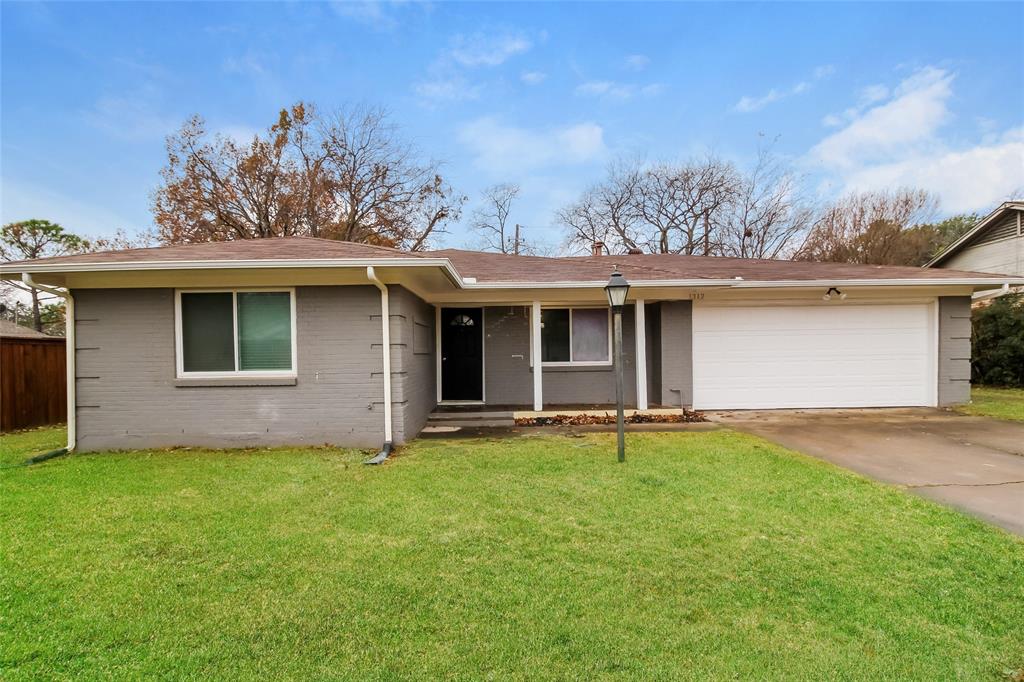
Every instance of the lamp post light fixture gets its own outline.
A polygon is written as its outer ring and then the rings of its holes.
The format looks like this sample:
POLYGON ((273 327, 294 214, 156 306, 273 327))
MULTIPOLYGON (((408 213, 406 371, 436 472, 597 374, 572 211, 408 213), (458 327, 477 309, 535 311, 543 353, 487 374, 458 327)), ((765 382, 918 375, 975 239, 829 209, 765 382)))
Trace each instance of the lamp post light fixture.
POLYGON ((623 347, 622 314, 625 302, 630 286, 626 279, 618 270, 616 266, 605 288, 606 294, 613 313, 613 320, 614 334, 613 339, 616 382, 617 416, 617 436, 618 462, 625 462, 624 417, 623 377, 623 364, 622 351, 623 347))

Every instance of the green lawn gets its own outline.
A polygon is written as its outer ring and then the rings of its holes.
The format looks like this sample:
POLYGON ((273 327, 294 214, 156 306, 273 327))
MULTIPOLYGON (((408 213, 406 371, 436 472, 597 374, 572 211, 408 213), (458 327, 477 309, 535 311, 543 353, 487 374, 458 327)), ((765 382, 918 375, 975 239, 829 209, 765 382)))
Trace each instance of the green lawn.
POLYGON ((1024 389, 1001 388, 974 386, 971 391, 972 403, 958 407, 958 410, 967 414, 1013 420, 1024 421, 1024 389))
MULTIPOLYGON (((645 679, 1003 679, 1024 666, 1024 541, 950 510, 748 436, 719 432, 629 435, 628 463, 615 463, 613 435, 416 442, 383 467, 362 466, 363 452, 324 449, 140 451, 69 456, 34 466, 0 468, 0 679, 74 678, 275 679, 285 678, 458 679, 614 678, 645 679)), ((3 436, 3 462, 61 444, 59 432, 3 436)))

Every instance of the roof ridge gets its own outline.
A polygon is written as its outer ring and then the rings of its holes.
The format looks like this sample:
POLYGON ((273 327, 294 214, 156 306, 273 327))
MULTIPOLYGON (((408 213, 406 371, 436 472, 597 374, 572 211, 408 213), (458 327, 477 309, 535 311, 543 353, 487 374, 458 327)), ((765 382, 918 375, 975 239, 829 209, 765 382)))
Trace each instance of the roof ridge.
MULTIPOLYGON (((332 243, 343 243, 365 248, 397 253, 419 257, 422 257, 422 252, 411 251, 380 245, 348 240, 324 238, 325 237, 315 237, 304 235, 293 235, 291 236, 274 237, 268 239, 298 239, 321 242, 332 243)), ((243 241, 241 240, 232 240, 235 241, 243 241)))

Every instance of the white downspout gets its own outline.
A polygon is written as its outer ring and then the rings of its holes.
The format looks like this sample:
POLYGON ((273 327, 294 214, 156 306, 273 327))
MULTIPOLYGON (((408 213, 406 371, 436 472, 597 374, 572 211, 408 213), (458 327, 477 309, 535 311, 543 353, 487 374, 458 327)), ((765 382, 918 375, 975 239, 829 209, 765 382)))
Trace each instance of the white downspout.
POLYGON ((30 273, 22 273, 22 282, 27 286, 66 299, 65 318, 66 372, 67 430, 67 452, 75 450, 77 437, 76 420, 75 323, 75 313, 74 298, 69 289, 63 291, 39 284, 34 281, 30 273))
POLYGON ((392 390, 389 293, 387 286, 376 276, 373 266, 367 266, 367 278, 381 291, 382 344, 384 400, 384 425, 385 441, 380 452, 376 456, 364 462, 368 464, 381 464, 390 454, 393 444, 392 421, 392 390))

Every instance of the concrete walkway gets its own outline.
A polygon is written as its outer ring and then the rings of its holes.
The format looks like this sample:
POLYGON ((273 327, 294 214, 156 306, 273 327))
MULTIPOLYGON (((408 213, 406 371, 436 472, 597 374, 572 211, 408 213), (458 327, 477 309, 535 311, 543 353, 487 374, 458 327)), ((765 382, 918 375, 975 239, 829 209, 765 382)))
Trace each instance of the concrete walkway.
POLYGON ((708 413, 708 417, 718 423, 763 437, 785 446, 826 460, 878 480, 903 486, 919 495, 960 509, 1024 537, 1024 424, 979 417, 967 417, 941 409, 905 409, 740 411, 708 413))

